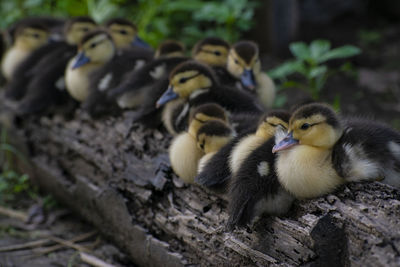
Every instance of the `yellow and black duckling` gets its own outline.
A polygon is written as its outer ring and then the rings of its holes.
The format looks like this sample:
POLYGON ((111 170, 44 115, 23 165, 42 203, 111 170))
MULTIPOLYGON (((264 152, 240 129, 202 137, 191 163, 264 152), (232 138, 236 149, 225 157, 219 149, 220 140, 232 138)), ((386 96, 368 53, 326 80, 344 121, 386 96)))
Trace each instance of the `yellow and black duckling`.
POLYGON ((224 109, 218 105, 214 104, 203 104, 194 109, 189 119, 189 126, 188 130, 181 133, 174 138, 169 148, 169 156, 172 168, 177 175, 184 181, 187 183, 193 183, 194 178, 197 174, 198 164, 199 161, 204 154, 203 150, 197 146, 197 135, 199 130, 206 122, 214 120, 225 122, 228 120, 227 115, 224 109))
POLYGON ((85 34, 79 45, 78 54, 69 61, 65 73, 65 77, 66 87, 71 97, 80 102, 85 101, 89 94, 89 76, 96 70, 97 70, 113 59, 116 54, 117 49, 110 34, 104 30, 95 30, 85 34))
MULTIPOLYGON (((66 90, 65 79, 65 69, 69 61, 76 53, 78 44, 85 34, 96 27, 96 23, 89 17, 74 17, 66 22, 64 29, 63 39, 57 42, 52 43, 35 51, 20 67, 26 69, 24 78, 25 80, 26 93, 22 93, 23 98, 18 107, 19 114, 31 114, 48 110, 48 108, 67 103, 73 103, 66 90), (35 62, 36 57, 40 59, 35 62)), ((21 83, 22 82, 12 81, 14 96, 21 90, 18 86, 23 86, 21 83)))
POLYGON ((144 48, 142 40, 136 36, 137 28, 130 22, 124 19, 112 19, 107 23, 108 28, 117 47, 119 49, 113 59, 97 70, 90 75, 89 94, 83 105, 83 109, 87 111, 92 116, 100 116, 114 111, 118 111, 119 109, 114 100, 108 98, 107 95, 108 91, 124 82, 125 76, 129 76, 128 72, 135 72, 144 66, 153 59, 153 51, 147 47, 144 48), (133 44, 133 47, 128 47, 133 44), (139 47, 136 46, 140 43, 139 47))
POLYGON ((265 73, 261 72, 261 63, 259 57, 258 45, 251 41, 240 41, 233 45, 230 51, 228 58, 227 69, 232 75, 241 80, 243 87, 256 95, 265 108, 269 108, 273 105, 275 97, 275 85, 271 78, 265 73))
POLYGON ((346 182, 380 180, 393 186, 400 187, 400 134, 387 126, 376 122, 359 119, 341 121, 332 108, 326 105, 316 103, 306 105, 296 110, 290 119, 288 135, 274 146, 273 152, 278 152, 276 167, 280 183, 296 197, 301 199, 317 197, 331 192, 340 185, 346 182))
POLYGON ((155 58, 172 57, 184 57, 185 55, 185 49, 186 51, 184 44, 178 41, 174 40, 166 40, 162 42, 161 42, 156 51, 154 56, 155 58))
POLYGON ((69 60, 76 54, 78 44, 84 35, 96 27, 96 23, 89 17, 82 16, 70 19, 66 22, 64 27, 63 38, 56 42, 52 42, 38 49, 27 58, 18 68, 15 76, 7 88, 7 97, 14 99, 18 99, 23 98, 19 105, 18 111, 22 114, 26 114, 35 113, 46 109, 50 106, 61 104, 70 99, 66 91, 64 78, 65 70, 69 60))
POLYGON ((14 34, 14 42, 12 46, 6 51, 2 59, 1 66, 1 70, 3 75, 7 80, 11 79, 15 70, 20 63, 29 56, 30 53, 37 49, 41 46, 48 42, 50 34, 49 30, 41 24, 35 23, 26 23, 19 25, 14 34))
MULTIPOLYGON (((295 198, 280 184, 275 168, 276 155, 272 153, 272 149, 275 143, 275 138, 270 138, 257 147, 249 154, 244 158, 235 174, 232 177, 229 187, 228 199, 229 199, 228 211, 229 215, 228 224, 228 229, 232 229, 236 226, 243 227, 254 222, 255 218, 265 213, 273 215, 283 215, 289 210, 295 198)), ((286 136, 286 130, 279 126, 276 132, 276 136, 286 136)))
POLYGON ((175 133, 185 129, 188 114, 192 108, 205 103, 216 103, 220 105, 229 112, 234 113, 248 112, 249 113, 259 113, 263 111, 255 98, 248 94, 240 91, 234 88, 224 86, 219 84, 212 69, 201 63, 194 61, 189 61, 181 64, 172 71, 169 81, 169 87, 159 99, 156 104, 158 108, 172 101, 172 105, 166 105, 164 109, 162 118, 164 125, 171 134, 175 133))
POLYGON ((214 155, 223 147, 227 144, 234 138, 235 134, 231 127, 226 123, 222 121, 216 120, 212 120, 207 122, 198 130, 197 135, 197 145, 204 153, 198 164, 198 168, 197 173, 201 172, 209 161, 212 160, 214 155))
POLYGON ((138 47, 150 49, 150 45, 141 39, 138 35, 138 30, 137 26, 130 21, 126 19, 122 18, 113 18, 105 22, 105 26, 109 31, 117 48, 119 49, 124 48, 134 47, 138 47))
POLYGON ((274 110, 260 117, 256 129, 250 128, 245 132, 239 132, 237 136, 217 152, 198 174, 195 179, 195 182, 210 189, 220 192, 225 192, 227 188, 227 185, 233 175, 237 173, 242 164, 251 153, 269 139, 273 137, 278 126, 282 127, 283 129, 287 129, 290 116, 288 112, 281 110, 274 110))
POLYGON ((222 39, 217 37, 207 37, 197 42, 192 51, 192 58, 200 62, 208 65, 212 67, 214 71, 219 82, 227 86, 234 87, 239 83, 239 80, 230 74, 227 69, 227 64, 228 56, 230 49, 229 43, 222 39))

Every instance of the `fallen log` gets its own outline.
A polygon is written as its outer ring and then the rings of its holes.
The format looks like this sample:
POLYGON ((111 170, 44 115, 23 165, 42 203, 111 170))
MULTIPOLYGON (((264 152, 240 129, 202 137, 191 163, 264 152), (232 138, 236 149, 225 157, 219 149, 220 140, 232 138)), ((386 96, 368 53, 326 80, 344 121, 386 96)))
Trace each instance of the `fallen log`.
POLYGON ((362 183, 343 186, 334 194, 308 201, 297 201, 289 213, 282 217, 264 216, 250 229, 227 232, 224 226, 227 220, 226 203, 224 198, 195 185, 186 185, 168 171, 167 148, 171 138, 164 131, 144 129, 141 125, 132 123, 132 112, 125 112, 122 117, 93 121, 78 110, 73 119, 68 120, 60 116, 33 118, 23 118, 14 129, 14 138, 27 145, 33 168, 35 182, 92 224, 129 255, 135 263, 141 266, 181 266, 188 265, 211 266, 296 266, 300 265, 315 266, 400 266, 400 191, 379 183, 362 183))

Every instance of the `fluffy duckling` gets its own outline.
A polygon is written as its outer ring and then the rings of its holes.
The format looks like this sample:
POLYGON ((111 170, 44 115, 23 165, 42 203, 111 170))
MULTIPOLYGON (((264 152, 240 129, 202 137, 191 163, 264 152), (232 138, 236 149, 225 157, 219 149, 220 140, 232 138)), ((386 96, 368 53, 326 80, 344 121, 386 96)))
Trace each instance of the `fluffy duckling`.
MULTIPOLYGON (((228 211, 229 215, 228 224, 228 229, 232 229, 236 226, 243 227, 254 222, 255 218, 263 214, 281 215, 286 213, 290 208, 295 198, 283 188, 278 179, 275 169, 276 156, 271 152, 275 142, 274 138, 270 138, 255 149, 244 159, 235 175, 232 176, 228 196, 229 200, 228 211)), ((279 126, 276 134, 278 139, 285 136, 286 132, 282 127, 279 126)))
POLYGON ((204 156, 200 160, 198 164, 198 168, 197 173, 201 172, 205 166, 221 148, 231 141, 235 134, 231 127, 228 126, 225 122, 216 120, 206 122, 198 131, 197 134, 197 146, 204 152, 204 156))
POLYGON ((234 44, 229 53, 227 67, 228 71, 235 77, 241 80, 241 82, 245 89, 255 94, 265 108, 269 108, 272 106, 275 98, 275 85, 271 78, 265 73, 261 72, 261 63, 260 63, 258 46, 256 43, 249 41, 241 41, 235 44, 234 44))
POLYGON ((220 38, 214 37, 208 37, 203 39, 196 43, 192 50, 192 58, 198 61, 208 65, 212 67, 214 71, 219 82, 227 86, 234 87, 238 85, 238 79, 231 75, 226 68, 230 47, 229 43, 224 40, 220 38))
POLYGON ((33 53, 19 66, 13 79, 7 88, 8 98, 17 99, 23 98, 19 105, 18 111, 22 114, 30 114, 44 110, 55 104, 60 104, 69 99, 65 89, 65 78, 64 80, 65 69, 69 61, 76 53, 78 44, 85 34, 96 27, 96 23, 89 17, 82 16, 70 19, 65 23, 62 41, 61 40, 47 44, 38 49, 33 53))
POLYGON ((387 126, 379 123, 358 119, 342 122, 332 108, 326 105, 316 103, 302 106, 294 112, 290 120, 288 136, 274 146, 273 151, 278 153, 276 168, 279 180, 283 187, 299 199, 317 197, 331 192, 340 185, 346 182, 380 180, 396 187, 400 187, 400 134, 387 126))
POLYGON ((6 51, 3 57, 1 65, 1 70, 3 75, 7 80, 11 79, 15 70, 20 63, 29 56, 29 54, 47 42, 49 37, 49 31, 46 27, 41 24, 33 23, 19 25, 19 26, 15 31, 14 42, 12 46, 6 51))
POLYGON ((84 102, 89 94, 89 75, 93 73, 93 71, 97 70, 112 59, 116 54, 116 48, 111 36, 106 30, 95 30, 88 33, 83 37, 79 46, 78 53, 75 57, 71 59, 66 68, 65 77, 66 87, 71 97, 80 102, 84 102))
POLYGON ((250 129, 246 132, 241 133, 218 151, 196 177, 195 182, 208 188, 220 192, 224 192, 227 188, 227 184, 231 177, 237 173, 242 164, 250 154, 265 142, 274 136, 276 130, 279 126, 284 129, 288 129, 288 123, 290 116, 288 112, 281 110, 275 110, 277 111, 272 111, 260 117, 256 130, 250 129))
POLYGON ((197 175, 198 163, 200 159, 204 154, 203 150, 197 146, 197 140, 196 138, 200 128, 207 122, 213 120, 217 120, 223 122, 227 122, 227 115, 224 109, 218 105, 214 104, 204 104, 194 109, 190 117, 188 130, 181 133, 174 138, 169 149, 169 156, 172 168, 177 175, 184 181, 187 183, 193 183, 194 177, 197 175))
POLYGON ((185 48, 184 44, 178 41, 174 40, 166 40, 162 42, 161 42, 157 49, 155 53, 155 58, 161 58, 166 57, 164 58, 175 57, 184 57, 185 49, 185 48))
POLYGON ((158 108, 169 102, 175 100, 172 105, 167 105, 163 110, 162 120, 169 132, 174 133, 179 132, 179 129, 183 129, 187 126, 182 124, 182 128, 179 128, 180 122, 186 122, 183 118, 187 118, 191 108, 195 107, 201 104, 212 102, 220 105, 228 111, 232 113, 248 112, 249 113, 260 113, 262 109, 255 99, 248 94, 229 87, 222 86, 218 83, 216 78, 212 69, 205 65, 195 61, 189 61, 181 64, 174 69, 170 76, 168 88, 156 103, 158 108), (169 126, 173 126, 174 129, 169 129, 169 126))
POLYGON ((115 44, 118 49, 132 47, 150 48, 150 46, 138 36, 138 30, 137 26, 128 20, 123 18, 114 18, 105 22, 105 26, 109 31, 112 37, 115 44))

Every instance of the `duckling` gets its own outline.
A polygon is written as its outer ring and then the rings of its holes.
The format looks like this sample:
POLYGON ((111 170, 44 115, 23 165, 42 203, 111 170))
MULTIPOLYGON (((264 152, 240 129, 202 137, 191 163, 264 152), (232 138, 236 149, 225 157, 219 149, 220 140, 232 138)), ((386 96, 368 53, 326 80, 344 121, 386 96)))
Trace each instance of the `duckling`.
MULTIPOLYGON (((233 175, 237 173, 241 165, 250 154, 267 140, 273 137, 278 126, 287 129, 290 115, 288 112, 281 110, 275 110, 267 113, 260 118, 256 129, 251 128, 245 132, 238 133, 238 136, 233 139, 216 153, 199 174, 195 177, 195 182, 212 190, 220 192, 225 192, 227 188, 227 184, 233 175)), ((258 116, 252 116, 256 118, 258 116)))
POLYGON ((65 23, 62 40, 56 42, 52 42, 38 49, 27 58, 18 68, 11 82, 6 88, 7 97, 17 100, 23 97, 19 105, 18 110, 19 114, 30 114, 44 110, 50 106, 56 104, 60 104, 68 100, 69 97, 65 89, 64 73, 69 60, 76 54, 78 44, 86 33, 95 28, 96 24, 91 18, 83 16, 84 17, 75 17, 70 19, 65 23))
MULTIPOLYGON (((222 86, 218 83, 213 71, 207 66, 201 63, 194 61, 189 61, 181 64, 172 71, 169 81, 169 87, 159 99, 156 104, 158 108, 173 100, 182 99, 181 104, 177 106, 173 103, 174 106, 166 106, 163 111, 163 122, 166 127, 170 125, 174 126, 179 125, 179 121, 185 121, 181 118, 186 118, 192 108, 205 103, 211 102, 219 104, 228 111, 232 113, 248 112, 249 113, 261 113, 262 109, 255 99, 248 94, 229 87, 222 86)), ((179 132, 179 129, 172 129, 172 133, 179 132)))
POLYGON ((105 22, 105 27, 109 29, 110 33, 117 48, 125 48, 133 46, 133 47, 150 48, 150 45, 141 39, 138 35, 138 31, 137 26, 128 20, 123 18, 114 18, 105 22))
POLYGON ((400 187, 400 134, 386 125, 375 122, 359 119, 353 119, 342 122, 332 108, 323 104, 316 103, 306 105, 296 110, 290 119, 288 136, 274 146, 273 152, 279 152, 276 164, 276 168, 279 180, 285 189, 300 199, 317 197, 331 192, 343 183, 355 181, 369 181, 378 180, 396 187, 400 187))
POLYGON ((216 120, 212 120, 207 122, 198 130, 196 140, 197 138, 197 145, 204 153, 198 164, 198 168, 197 173, 201 172, 205 166, 221 148, 231 141, 235 134, 231 127, 226 124, 225 122, 216 120))
POLYGON ((20 25, 15 31, 15 40, 12 46, 6 52, 3 57, 1 64, 1 70, 3 75, 7 80, 11 79, 14 72, 17 67, 30 53, 46 43, 49 37, 49 30, 44 26, 40 24, 34 23, 20 25))
MULTIPOLYGON (((265 213, 273 215, 283 215, 289 210, 295 198, 283 188, 278 179, 275 169, 275 154, 271 152, 275 142, 275 138, 270 138, 260 145, 248 155, 246 157, 241 164, 240 167, 232 177, 229 187, 228 197, 229 201, 228 209, 229 217, 227 227, 231 230, 236 226, 243 227, 254 222, 256 218, 265 213)), ((286 131, 279 125, 276 134, 278 139, 285 135, 286 131)))
POLYGON ((85 101, 89 94, 89 75, 93 73, 93 71, 97 70, 115 57, 116 53, 116 47, 110 34, 104 30, 95 30, 88 33, 83 37, 79 46, 78 53, 75 57, 71 59, 66 68, 65 77, 66 87, 68 92, 72 98, 79 102, 85 101))
MULTIPOLYGON (((133 24, 128 21, 120 19, 114 19, 108 22, 109 27, 112 37, 116 42, 117 48, 121 48, 117 52, 115 57, 90 75, 89 90, 89 94, 82 107, 93 117, 107 114, 113 111, 118 111, 119 109, 115 102, 107 97, 107 92, 111 89, 116 87, 121 83, 123 83, 128 72, 135 72, 144 66, 153 59, 153 50, 141 46, 129 48, 126 47, 132 43, 127 42, 128 40, 132 40, 136 34, 137 29, 133 24), (127 24, 122 24, 124 22, 127 24)), ((136 41, 132 44, 137 45, 138 40, 136 36, 136 41)))
POLYGON ((169 156, 172 168, 177 175, 184 181, 187 183, 193 183, 193 180, 197 173, 199 159, 205 154, 198 146, 196 138, 199 130, 206 122, 213 120, 217 120, 225 123, 228 120, 226 112, 221 106, 214 104, 203 104, 194 109, 189 118, 189 126, 188 130, 181 133, 174 138, 169 148, 169 156))
POLYGON ((256 43, 249 41, 240 41, 233 45, 229 53, 227 67, 228 71, 236 78, 240 79, 245 89, 255 94, 265 108, 269 108, 272 106, 275 98, 275 85, 271 78, 265 73, 261 72, 261 63, 260 63, 258 46, 256 43))
POLYGON ((228 72, 227 67, 226 69, 230 47, 229 43, 222 39, 217 37, 206 37, 195 44, 192 50, 192 58, 200 62, 211 66, 214 71, 219 82, 227 86, 234 87, 240 84, 239 80, 228 72))

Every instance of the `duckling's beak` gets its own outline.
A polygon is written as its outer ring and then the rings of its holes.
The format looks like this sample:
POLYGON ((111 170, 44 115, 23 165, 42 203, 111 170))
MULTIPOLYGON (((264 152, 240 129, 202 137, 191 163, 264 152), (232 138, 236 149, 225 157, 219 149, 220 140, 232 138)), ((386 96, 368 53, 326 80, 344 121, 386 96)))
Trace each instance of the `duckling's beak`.
POLYGON ((173 87, 174 86, 170 85, 167 90, 168 91, 165 91, 163 95, 159 98, 156 104, 156 108, 158 108, 170 101, 175 99, 179 97, 179 95, 173 91, 173 87))
POLYGON ((245 69, 242 75, 241 76, 241 81, 244 86, 249 89, 252 90, 255 88, 256 84, 253 71, 250 69, 245 69))
POLYGON ((76 56, 71 68, 74 69, 78 68, 90 62, 90 58, 87 57, 84 52, 81 52, 76 56))
POLYGON ((299 141, 293 138, 293 132, 289 132, 282 141, 281 141, 273 147, 272 152, 275 153, 282 150, 285 150, 291 147, 299 144, 299 141))
POLYGON ((145 48, 150 48, 150 45, 143 40, 138 36, 136 35, 134 39, 131 44, 133 46, 135 46, 145 48))

